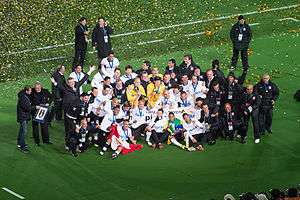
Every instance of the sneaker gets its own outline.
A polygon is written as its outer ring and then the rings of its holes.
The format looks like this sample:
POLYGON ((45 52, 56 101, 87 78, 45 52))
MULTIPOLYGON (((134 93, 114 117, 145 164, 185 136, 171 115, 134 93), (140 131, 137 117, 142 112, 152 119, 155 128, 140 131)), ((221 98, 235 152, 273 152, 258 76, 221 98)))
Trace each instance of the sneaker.
POLYGON ((98 144, 94 144, 94 148, 95 146, 96 148, 100 146, 98 144))
POLYGON ((255 139, 254 143, 255 141, 255 145, 256 144, 260 143, 260 139, 255 139))
POLYGON ((36 143, 35 146, 40 147, 40 143, 36 143))
POLYGON ((30 151, 26 148, 24 149, 20 149, 21 152, 25 154, 28 154, 29 152, 30 151))
POLYGON ((70 151, 70 148, 69 147, 65 145, 65 151, 70 151))
POLYGON ((153 144, 149 141, 147 142, 148 146, 153 146, 153 144))
POLYGON ((103 156, 105 154, 103 153, 105 152, 101 151, 100 150, 99 155, 103 156))
POLYGON ((193 152, 191 151, 195 151, 197 150, 193 147, 189 147, 188 149, 187 147, 188 151, 193 152))
POLYGON ((113 153, 112 155, 112 159, 114 159, 118 157, 117 153, 113 153))
POLYGON ((186 146, 184 145, 179 146, 184 150, 186 149, 186 146))

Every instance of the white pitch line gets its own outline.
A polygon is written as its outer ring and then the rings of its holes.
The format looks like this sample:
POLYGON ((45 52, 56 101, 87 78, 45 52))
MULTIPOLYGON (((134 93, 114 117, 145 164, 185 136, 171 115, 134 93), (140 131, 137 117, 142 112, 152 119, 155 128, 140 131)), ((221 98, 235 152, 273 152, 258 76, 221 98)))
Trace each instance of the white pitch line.
POLYGON ((156 43, 164 41, 164 39, 157 39, 159 40, 154 40, 142 42, 137 43, 137 45, 142 45, 156 43))
POLYGON ((195 36, 201 35, 205 34, 205 31, 201 32, 195 33, 185 35, 186 37, 195 36))
POLYGON ((63 56, 59 57, 55 57, 49 58, 44 59, 36 60, 37 63, 50 61, 55 60, 63 59, 67 57, 61 57, 63 56))
POLYGON ((249 24, 249 26, 255 26, 261 24, 259 23, 251 23, 253 24, 249 24))
MULTIPOLYGON (((184 23, 177 24, 161 27, 154 28, 141 30, 132 32, 124 33, 113 35, 111 36, 112 38, 133 35, 148 32, 152 32, 166 29, 195 24, 204 23, 212 21, 217 21, 227 19, 238 16, 239 15, 243 15, 245 16, 252 15, 260 13, 264 13, 288 9, 295 8, 300 6, 300 4, 295 4, 293 5, 292 5, 280 7, 268 9, 261 11, 255 11, 243 13, 239 13, 230 15, 213 18, 188 22, 184 23)), ((20 51, 12 52, 3 55, 12 55, 21 53, 25 53, 35 51, 51 49, 66 46, 72 45, 75 43, 65 43, 67 44, 54 45, 43 47, 32 49, 28 49, 20 51)))
POLYGON ((2 187, 3 190, 15 196, 20 199, 24 199, 26 198, 20 195, 5 187, 2 187))
POLYGON ((296 22, 300 21, 299 20, 294 18, 288 17, 290 18, 284 18, 277 20, 279 21, 283 21, 290 20, 296 22))

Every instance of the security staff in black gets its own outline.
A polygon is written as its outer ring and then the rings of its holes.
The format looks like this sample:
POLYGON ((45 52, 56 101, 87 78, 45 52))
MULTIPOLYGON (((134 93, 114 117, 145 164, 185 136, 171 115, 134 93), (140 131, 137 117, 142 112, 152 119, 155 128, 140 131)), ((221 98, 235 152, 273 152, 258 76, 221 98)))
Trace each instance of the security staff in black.
POLYGON ((113 29, 109 26, 103 17, 100 17, 97 24, 93 30, 92 37, 92 45, 94 49, 97 49, 99 62, 101 62, 102 59, 107 57, 109 52, 112 50, 110 35, 113 33, 113 29))
POLYGON ((201 112, 199 122, 204 123, 205 123, 207 141, 209 145, 213 145, 216 144, 216 140, 220 132, 221 125, 218 117, 218 113, 216 113, 210 110, 209 106, 207 104, 203 103, 201 112))
POLYGON ((52 101, 52 97, 50 92, 46 89, 42 88, 42 86, 40 82, 36 82, 33 89, 32 90, 31 96, 30 96, 32 104, 35 108, 32 112, 32 119, 33 117, 32 124, 32 130, 34 141, 37 146, 40 146, 39 130, 39 126, 41 127, 41 131, 42 141, 45 144, 52 144, 49 139, 48 126, 48 121, 47 116, 48 118, 48 113, 46 114, 45 119, 43 122, 38 122, 34 120, 34 118, 39 109, 40 106, 49 107, 52 101))
POLYGON ((244 116, 240 113, 242 113, 242 109, 241 106, 242 102, 242 97, 244 92, 243 83, 245 79, 247 71, 244 71, 242 75, 239 77, 235 77, 234 73, 232 72, 229 73, 226 80, 224 88, 225 90, 225 102, 230 103, 232 106, 234 111, 241 117, 244 116))
POLYGON ((264 134, 265 131, 269 132, 267 133, 272 133, 272 124, 273 108, 276 100, 278 99, 279 95, 279 91, 278 87, 274 83, 270 81, 270 77, 268 74, 264 74, 261 81, 257 84, 255 85, 254 89, 257 94, 261 96, 262 102, 260 108, 260 114, 259 112, 260 120, 260 133, 264 134))
MULTIPOLYGON (((51 111, 51 118, 52 120, 55 116, 55 120, 60 121, 62 120, 62 110, 63 112, 62 105, 62 100, 63 94, 61 90, 56 86, 52 83, 52 97, 54 102, 54 106, 52 110, 51 111)), ((65 66, 61 65, 61 66, 57 68, 57 69, 52 75, 52 77, 58 85, 63 85, 66 83, 64 75, 65 71, 65 66)))
POLYGON ((184 75, 188 75, 189 79, 192 77, 193 73, 195 68, 201 68, 194 62, 191 54, 186 54, 188 55, 184 55, 183 62, 179 65, 179 69, 176 75, 177 75, 178 80, 181 80, 181 77, 184 75))
POLYGON ((221 117, 222 124, 222 128, 225 138, 226 139, 233 140, 234 138, 235 133, 236 131, 238 136, 239 134, 241 137, 241 143, 246 143, 245 136, 246 138, 246 132, 245 127, 243 122, 243 118, 240 118, 237 113, 232 110, 232 107, 230 103, 226 103, 224 107, 225 107, 223 115, 221 117))
POLYGON ((216 113, 216 112, 220 112, 224 102, 225 93, 220 87, 219 83, 215 81, 215 82, 212 83, 212 89, 210 90, 209 91, 207 95, 207 99, 209 107, 209 109, 216 113))
POLYGON ((83 68, 86 52, 88 41, 88 29, 86 23, 87 25, 87 19, 84 17, 83 17, 79 19, 79 23, 78 24, 75 28, 75 53, 72 67, 72 71, 74 71, 75 67, 79 65, 83 68))
POLYGON ((243 106, 244 119, 246 128, 246 130, 248 130, 248 126, 251 116, 253 127, 254 135, 254 139, 256 144, 260 142, 259 115, 259 109, 261 104, 261 100, 260 96, 254 93, 253 90, 253 85, 248 85, 244 94, 243 102, 242 106, 243 106))
POLYGON ((248 69, 249 65, 248 64, 248 58, 247 49, 248 51, 250 40, 251 42, 252 35, 250 27, 245 21, 244 17, 241 14, 238 18, 238 22, 232 26, 232 28, 230 32, 230 37, 233 44, 233 54, 231 64, 231 69, 232 69, 236 68, 239 52, 241 52, 241 56, 242 64, 244 69, 248 69))

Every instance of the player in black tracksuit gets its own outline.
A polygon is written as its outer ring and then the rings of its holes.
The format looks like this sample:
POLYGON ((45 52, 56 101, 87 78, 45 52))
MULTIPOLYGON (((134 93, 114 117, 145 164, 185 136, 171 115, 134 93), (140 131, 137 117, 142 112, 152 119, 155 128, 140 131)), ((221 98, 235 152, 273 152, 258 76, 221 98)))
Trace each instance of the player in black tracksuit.
POLYGON ((267 74, 265 74, 262 79, 259 83, 255 85, 254 89, 257 94, 261 96, 262 104, 261 102, 259 117, 260 115, 260 133, 262 133, 263 134, 266 130, 268 133, 272 133, 272 124, 273 108, 276 100, 278 99, 279 95, 279 91, 278 87, 274 83, 270 81, 270 76, 267 74))
POLYGON ((231 62, 232 69, 236 68, 239 52, 241 52, 241 57, 242 61, 243 69, 248 69, 249 66, 248 61, 248 55, 247 51, 249 47, 249 44, 251 40, 252 36, 251 30, 249 25, 245 23, 244 17, 241 14, 238 18, 238 22, 232 26, 230 33, 230 37, 233 44, 233 54, 231 62))

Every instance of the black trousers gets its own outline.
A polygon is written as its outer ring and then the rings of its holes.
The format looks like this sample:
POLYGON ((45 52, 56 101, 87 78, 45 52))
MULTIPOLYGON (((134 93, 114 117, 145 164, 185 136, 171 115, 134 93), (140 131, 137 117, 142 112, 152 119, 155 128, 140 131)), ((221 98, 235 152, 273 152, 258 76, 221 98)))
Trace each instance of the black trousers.
POLYGON ((157 132, 154 130, 152 130, 151 138, 155 144, 157 144, 162 143, 167 140, 168 136, 168 134, 163 132, 161 133, 162 132, 157 132))
POLYGON ((49 122, 51 122, 55 117, 55 120, 60 121, 62 120, 63 111, 62 104, 62 100, 54 100, 54 106, 50 108, 52 109, 50 111, 49 122))
POLYGON ((260 133, 264 133, 266 131, 270 131, 272 127, 273 110, 273 107, 271 106, 262 106, 260 109, 259 115, 260 129, 260 133))
POLYGON ((74 122, 74 119, 72 119, 68 118, 65 114, 64 119, 65 135, 65 143, 68 144, 68 141, 69 135, 72 131, 73 130, 74 130, 76 126, 76 122, 74 122))
POLYGON ((192 146, 196 148, 197 147, 200 145, 203 145, 204 141, 205 141, 206 135, 201 133, 202 134, 197 134, 192 136, 198 141, 195 143, 189 138, 189 142, 190 146, 192 146))
POLYGON ((234 46, 233 48, 233 55, 231 61, 231 66, 232 66, 236 67, 238 59, 239 53, 240 51, 241 53, 241 55, 242 65, 244 69, 248 69, 249 65, 248 64, 248 52, 247 54, 248 47, 246 48, 241 49, 243 50, 236 49, 234 46))
POLYGON ((85 57, 86 53, 86 49, 75 48, 75 53, 72 67, 72 71, 74 71, 75 67, 79 65, 83 68, 85 57))
POLYGON ((35 121, 32 121, 32 131, 34 140, 36 144, 39 144, 40 143, 39 132, 39 127, 41 127, 41 131, 42 141, 44 143, 48 143, 49 141, 49 140, 48 123, 46 119, 44 123, 40 123, 35 121))
POLYGON ((234 133, 237 132, 237 134, 241 136, 241 137, 243 140, 246 136, 247 131, 245 125, 243 124, 239 124, 241 125, 237 125, 233 127, 233 130, 229 130, 229 128, 227 127, 223 127, 225 137, 227 136, 231 139, 235 138, 234 137, 234 133))
POLYGON ((132 133, 134 137, 135 140, 139 139, 141 136, 141 134, 145 133, 145 130, 147 126, 147 124, 143 124, 138 127, 134 129, 133 128, 133 133, 132 133))
POLYGON ((255 111, 254 109, 250 115, 245 115, 244 122, 245 120, 246 134, 247 136, 248 125, 249 127, 250 116, 251 118, 253 126, 254 138, 255 139, 259 139, 260 137, 260 130, 259 113, 259 109, 255 109, 255 111))

